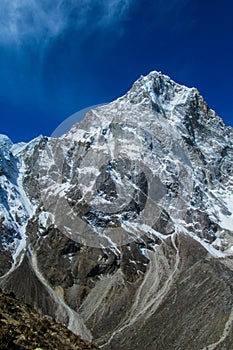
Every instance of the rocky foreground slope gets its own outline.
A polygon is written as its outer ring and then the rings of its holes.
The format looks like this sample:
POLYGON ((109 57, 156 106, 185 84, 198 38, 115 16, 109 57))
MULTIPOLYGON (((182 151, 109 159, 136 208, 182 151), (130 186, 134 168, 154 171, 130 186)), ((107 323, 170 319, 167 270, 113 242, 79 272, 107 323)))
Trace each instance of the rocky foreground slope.
POLYGON ((62 349, 67 350, 97 350, 98 348, 92 344, 83 341, 64 326, 56 323, 49 319, 39 314, 28 305, 26 305, 16 299, 12 293, 11 294, 0 291, 0 307, 1 311, 0 320, 0 349, 3 350, 58 350, 62 349))
POLYGON ((85 339, 93 340, 104 349, 145 350, 190 349, 194 350, 231 349, 233 341, 233 299, 232 295, 233 259, 233 131, 210 109, 196 89, 179 85, 161 73, 153 72, 147 76, 139 78, 128 93, 114 102, 89 111, 82 122, 75 124, 69 132, 58 138, 39 137, 28 144, 13 145, 7 137, 0 137, 1 149, 0 183, 1 189, 0 225, 1 235, 0 287, 13 291, 17 296, 43 313, 51 316, 85 339))

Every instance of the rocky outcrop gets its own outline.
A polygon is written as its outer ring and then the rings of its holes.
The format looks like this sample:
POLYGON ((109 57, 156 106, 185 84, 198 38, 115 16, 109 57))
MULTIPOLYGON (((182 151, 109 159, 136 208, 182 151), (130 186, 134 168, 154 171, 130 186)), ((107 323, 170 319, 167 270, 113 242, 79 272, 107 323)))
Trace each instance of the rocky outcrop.
POLYGON ((10 187, 13 182, 6 171, 1 181, 4 187, 5 201, 0 229, 12 225, 14 230, 9 241, 2 236, 2 256, 0 285, 45 314, 67 325, 69 329, 88 340, 94 339, 102 348, 114 350, 189 349, 196 350, 231 349, 233 308, 232 287, 233 253, 233 182, 232 165, 233 159, 232 128, 226 127, 221 119, 210 109, 196 89, 181 86, 159 72, 152 72, 146 77, 141 77, 126 95, 113 102, 90 111, 80 123, 74 125, 68 133, 58 138, 41 137, 28 144, 8 147, 12 164, 16 164, 18 171, 14 181, 15 201, 10 201, 10 187), (14 215, 21 200, 22 207, 17 221, 14 215))

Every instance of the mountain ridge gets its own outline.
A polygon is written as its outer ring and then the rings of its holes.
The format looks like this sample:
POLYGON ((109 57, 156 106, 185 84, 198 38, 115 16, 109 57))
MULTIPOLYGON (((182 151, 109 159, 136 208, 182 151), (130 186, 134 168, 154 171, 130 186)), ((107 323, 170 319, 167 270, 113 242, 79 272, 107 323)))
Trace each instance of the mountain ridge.
POLYGON ((88 340, 93 339, 105 349, 197 349, 230 349, 229 345, 232 338, 232 316, 233 304, 231 279, 233 266, 233 177, 232 164, 233 160, 232 127, 226 127, 221 119, 208 106, 197 90, 180 85, 161 73, 154 71, 147 76, 139 78, 128 93, 107 105, 101 106, 89 111, 81 122, 74 125, 69 132, 58 138, 40 137, 25 145, 13 146, 9 160, 2 154, 1 193, 1 253, 4 258, 1 267, 2 275, 0 282, 1 287, 13 291, 18 297, 59 321, 66 324, 72 331, 88 340), (9 169, 17 168, 15 180, 11 178, 9 169), (191 342, 188 327, 195 337, 191 342), (167 319, 171 310, 171 321, 167 319))

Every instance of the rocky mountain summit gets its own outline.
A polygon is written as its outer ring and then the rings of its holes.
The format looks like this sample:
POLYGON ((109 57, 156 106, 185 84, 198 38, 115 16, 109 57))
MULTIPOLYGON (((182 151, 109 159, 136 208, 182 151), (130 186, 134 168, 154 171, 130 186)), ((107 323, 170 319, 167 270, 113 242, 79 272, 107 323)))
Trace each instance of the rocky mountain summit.
POLYGON ((76 124, 66 133, 58 138, 39 137, 29 143, 13 145, 6 136, 0 136, 0 223, 1 241, 0 286, 15 293, 20 298, 41 312, 67 325, 70 330, 88 340, 94 340, 102 349, 147 350, 191 349, 195 350, 230 349, 233 342, 233 300, 232 295, 233 253, 233 132, 208 106, 197 90, 180 85, 161 73, 151 72, 148 76, 139 78, 126 95, 109 104, 90 110, 82 121, 76 124))

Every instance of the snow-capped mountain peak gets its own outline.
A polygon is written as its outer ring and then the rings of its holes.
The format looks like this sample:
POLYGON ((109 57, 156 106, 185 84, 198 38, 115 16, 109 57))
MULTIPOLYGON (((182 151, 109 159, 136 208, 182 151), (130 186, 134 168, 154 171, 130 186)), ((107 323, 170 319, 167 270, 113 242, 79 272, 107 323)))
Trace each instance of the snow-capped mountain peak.
MULTIPOLYGON (((205 309, 206 289, 210 292, 213 314, 206 316, 205 321, 217 318, 219 323, 223 322, 214 305, 223 304, 229 297, 227 282, 232 270, 233 242, 233 133, 207 104, 197 89, 181 86, 162 73, 155 71, 138 79, 127 94, 110 103, 90 110, 82 121, 76 124, 65 134, 58 138, 39 137, 28 144, 13 145, 7 137, 0 136, 1 156, 0 180, 1 190, 0 222, 2 251, 3 257, 1 285, 10 288, 15 280, 26 271, 30 277, 28 292, 23 281, 16 287, 12 288, 19 296, 26 295, 31 303, 32 294, 37 296, 33 302, 38 308, 67 324, 69 328, 89 339, 93 336, 105 349, 118 349, 120 334, 128 344, 124 349, 141 349, 142 345, 137 335, 137 345, 130 335, 142 333, 148 349, 160 348, 153 337, 156 328, 161 329, 155 337, 166 343, 161 324, 167 329, 166 334, 171 334, 174 327, 183 327, 187 322, 187 315, 180 305, 187 300, 197 300, 197 305, 205 309), (168 303, 173 319, 171 329, 168 315, 157 320, 161 312, 165 314, 168 303), (176 319, 178 308, 181 313, 181 321, 176 319), (41 300, 37 293, 38 289, 43 290, 41 300), (155 318, 158 326, 150 328, 155 318), (211 293, 212 285, 218 293, 211 293), (185 298, 185 290, 191 298, 185 298)), ((198 335, 192 349, 198 350, 204 348, 201 330, 194 319, 189 315, 190 326, 198 335)), ((229 334, 229 326, 233 315, 227 311, 228 317, 217 340, 224 344, 229 334)), ((212 336, 212 326, 207 329, 208 339, 213 345, 212 336)), ((181 339, 189 340, 184 332, 181 339)))

